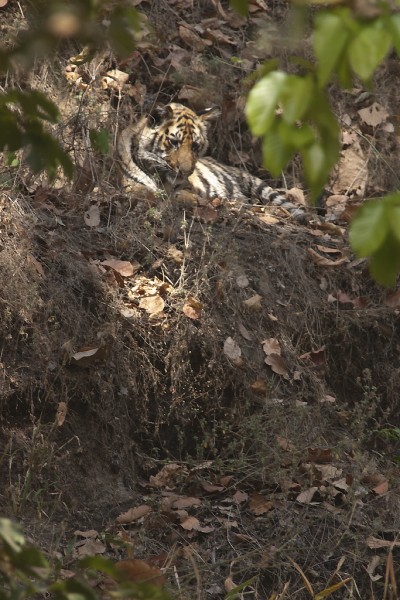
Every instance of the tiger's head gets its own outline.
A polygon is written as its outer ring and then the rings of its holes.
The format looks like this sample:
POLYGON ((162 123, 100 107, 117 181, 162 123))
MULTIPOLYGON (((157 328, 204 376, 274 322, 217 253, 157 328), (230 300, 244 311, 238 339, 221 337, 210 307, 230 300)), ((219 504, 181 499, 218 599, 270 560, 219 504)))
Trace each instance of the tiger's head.
POLYGON ((153 136, 151 152, 156 153, 166 162, 172 174, 180 179, 187 179, 193 171, 198 158, 206 153, 208 146, 208 126, 209 122, 216 119, 220 114, 219 106, 196 112, 179 103, 171 103, 158 110, 156 116, 149 117, 148 125, 152 128, 153 136))

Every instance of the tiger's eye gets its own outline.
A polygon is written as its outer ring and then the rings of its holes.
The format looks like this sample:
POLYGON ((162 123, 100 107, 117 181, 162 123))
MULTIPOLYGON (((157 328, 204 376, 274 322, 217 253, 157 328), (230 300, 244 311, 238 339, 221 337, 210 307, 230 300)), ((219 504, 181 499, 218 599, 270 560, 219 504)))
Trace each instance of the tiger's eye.
POLYGON ((199 142, 195 141, 193 141, 192 144, 192 150, 194 151, 198 151, 200 147, 200 146, 199 142))
POLYGON ((177 148, 178 147, 180 142, 179 141, 177 138, 168 138, 168 140, 171 146, 175 148, 177 148))

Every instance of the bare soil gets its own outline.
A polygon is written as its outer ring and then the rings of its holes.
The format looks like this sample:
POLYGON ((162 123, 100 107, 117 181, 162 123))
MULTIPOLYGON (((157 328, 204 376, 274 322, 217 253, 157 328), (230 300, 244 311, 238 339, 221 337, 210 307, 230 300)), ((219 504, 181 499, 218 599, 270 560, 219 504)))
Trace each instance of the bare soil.
MULTIPOLYGON (((159 1, 139 4, 152 28, 129 59, 119 62, 107 51, 75 70, 70 59, 82 49, 70 44, 49 64, 37 64, 28 83, 46 92, 60 106, 61 122, 57 131, 78 167, 74 183, 31 176, 21 161, 16 168, 1 164, 0 179, 0 512, 21 522, 30 538, 67 567, 86 552, 80 531, 95 530, 98 551, 119 560, 133 555, 164 569, 174 597, 224 598, 230 586, 251 579, 246 594, 261 599, 286 591, 295 600, 310 597, 294 560, 318 592, 350 576, 352 580, 332 594, 334 598, 382 598, 387 555, 399 532, 399 300, 395 290, 384 290, 370 279, 367 263, 353 257, 347 241, 348 215, 364 198, 394 189, 398 182, 392 152, 399 149, 396 134, 366 125, 356 111, 376 100, 395 116, 395 97, 390 59, 378 75, 379 94, 361 97, 362 89, 331 93, 336 113, 351 120, 367 176, 352 189, 340 190, 342 170, 333 175, 328 194, 347 196, 338 213, 332 200, 324 214, 309 206, 306 225, 297 223, 286 210, 215 203, 207 206, 181 205, 172 198, 149 202, 126 198, 119 187, 115 140, 124 124, 153 105, 177 99, 198 109, 219 103, 225 114, 212 133, 211 154, 264 177, 260 148, 247 132, 243 110, 250 74, 260 61, 272 56, 287 61, 287 4, 271 1, 244 23, 232 15, 225 2, 159 1), (107 129, 111 145, 107 156, 91 148, 88 130, 107 129), (130 75, 127 83, 114 86, 106 76, 114 68, 130 75), (128 509, 145 505, 151 508, 143 517, 120 518, 128 509), (261 50, 254 42, 260 30, 268 42, 261 50)), ((302 188, 300 166, 295 160, 283 178, 272 185, 302 188)), ((2 12, 9 35, 25 24, 23 16, 11 5, 2 12)), ((24 85, 16 74, 1 85, 24 85)), ((392 549, 398 573, 399 549, 392 549)))

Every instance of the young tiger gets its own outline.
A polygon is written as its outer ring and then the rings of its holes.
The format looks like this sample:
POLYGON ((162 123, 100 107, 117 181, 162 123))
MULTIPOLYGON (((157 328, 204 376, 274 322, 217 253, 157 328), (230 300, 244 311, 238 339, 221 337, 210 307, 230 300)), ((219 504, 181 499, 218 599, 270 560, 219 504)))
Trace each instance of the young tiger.
POLYGON ((201 197, 211 199, 216 198, 254 203, 265 203, 274 201, 278 204, 285 200, 284 193, 273 189, 264 181, 237 168, 224 165, 209 157, 204 157, 208 147, 208 124, 219 117, 221 111, 217 106, 196 113, 180 103, 170 103, 160 110, 156 116, 144 116, 136 123, 123 130, 118 141, 118 149, 122 163, 123 184, 126 191, 137 193, 147 189, 155 193, 165 190, 170 191, 185 187, 201 197))

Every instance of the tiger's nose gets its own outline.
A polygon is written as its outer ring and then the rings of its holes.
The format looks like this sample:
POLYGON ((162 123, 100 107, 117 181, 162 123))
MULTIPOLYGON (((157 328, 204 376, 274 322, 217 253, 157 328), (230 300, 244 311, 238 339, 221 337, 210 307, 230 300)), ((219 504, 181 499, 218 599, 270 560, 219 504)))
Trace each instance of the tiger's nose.
POLYGON ((176 167, 179 173, 184 176, 189 176, 193 172, 195 165, 195 158, 191 150, 191 146, 188 144, 184 144, 177 150, 176 157, 176 167))
POLYGON ((188 176, 192 174, 194 169, 194 165, 190 162, 186 163, 179 163, 178 166, 178 171, 181 175, 186 176, 188 176))

